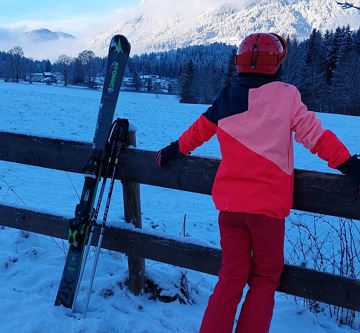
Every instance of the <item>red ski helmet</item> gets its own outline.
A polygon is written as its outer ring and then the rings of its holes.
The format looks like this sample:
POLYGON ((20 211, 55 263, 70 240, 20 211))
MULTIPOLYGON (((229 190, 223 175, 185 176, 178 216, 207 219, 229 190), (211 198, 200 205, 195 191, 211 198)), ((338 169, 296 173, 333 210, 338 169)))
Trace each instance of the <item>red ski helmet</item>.
POLYGON ((238 49, 236 57, 236 65, 238 73, 260 73, 269 75, 273 75, 278 71, 286 56, 287 52, 287 44, 284 38, 274 33, 256 33, 248 36, 243 40, 238 49))

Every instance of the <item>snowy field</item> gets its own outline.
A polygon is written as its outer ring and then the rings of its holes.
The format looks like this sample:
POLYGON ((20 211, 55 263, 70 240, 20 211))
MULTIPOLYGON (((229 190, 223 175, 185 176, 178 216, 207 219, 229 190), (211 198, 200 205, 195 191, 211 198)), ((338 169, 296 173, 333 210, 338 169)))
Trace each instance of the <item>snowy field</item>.
MULTIPOLYGON (((103 250, 101 254, 88 314, 86 319, 71 317, 66 309, 53 306, 64 263, 66 242, 60 240, 0 227, 0 332, 57 332, 106 332, 133 333, 197 332, 209 296, 216 281, 216 277, 188 270, 187 274, 190 294, 190 304, 181 304, 177 301, 166 303, 150 299, 150 294, 145 293, 137 297, 133 296, 124 285, 127 274, 127 259, 125 255, 103 250)), ((94 132, 101 92, 78 88, 7 83, 0 81, 0 131, 21 133, 91 142, 94 132)), ((78 199, 76 192, 81 192, 83 176, 75 174, 0 162, 0 203, 71 217, 78 199)), ((217 225, 217 213, 209 196, 195 194, 141 185, 141 197, 143 226, 145 230, 152 230, 180 237, 185 213, 186 214, 186 235, 209 245, 219 246, 219 237, 217 225)), ((128 118, 137 132, 137 143, 139 148, 156 151, 175 139, 206 109, 207 105, 181 105, 175 96, 129 93, 121 92, 116 115, 128 118)), ((316 316, 296 305, 292 297, 278 292, 271 333, 289 332, 338 333, 353 332, 347 328, 339 328, 335 321, 320 313, 316 316)), ((360 153, 359 137, 360 117, 320 114, 324 127, 334 130, 352 153, 360 153)), ((178 294, 181 268, 146 260, 146 275, 162 288, 165 296, 178 294)), ((337 172, 327 168, 326 164, 296 143, 295 156, 297 168, 329 172, 337 172)), ((124 223, 121 184, 116 184, 109 216, 109 224, 116 226, 124 223)), ((219 147, 213 139, 196 151, 196 155, 219 157, 219 147)), ((79 300, 79 308, 83 305, 89 274, 86 270, 79 300)))

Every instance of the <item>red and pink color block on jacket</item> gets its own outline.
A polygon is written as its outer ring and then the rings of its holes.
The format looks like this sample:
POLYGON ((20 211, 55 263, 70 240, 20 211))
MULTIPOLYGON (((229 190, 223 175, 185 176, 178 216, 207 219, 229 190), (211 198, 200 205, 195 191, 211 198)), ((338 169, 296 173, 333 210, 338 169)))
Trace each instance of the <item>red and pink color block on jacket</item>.
POLYGON ((335 168, 350 157, 349 151, 331 131, 323 129, 314 112, 308 111, 307 107, 302 103, 300 94, 295 86, 276 81, 248 91, 248 110, 219 120, 217 125, 210 121, 202 114, 179 138, 180 151, 185 155, 209 139, 216 133, 220 144, 222 158, 213 187, 213 199, 218 210, 224 211, 260 214, 282 219, 288 215, 292 206, 294 175, 293 133, 295 133, 295 140, 301 143, 312 152, 328 162, 329 167, 335 168))

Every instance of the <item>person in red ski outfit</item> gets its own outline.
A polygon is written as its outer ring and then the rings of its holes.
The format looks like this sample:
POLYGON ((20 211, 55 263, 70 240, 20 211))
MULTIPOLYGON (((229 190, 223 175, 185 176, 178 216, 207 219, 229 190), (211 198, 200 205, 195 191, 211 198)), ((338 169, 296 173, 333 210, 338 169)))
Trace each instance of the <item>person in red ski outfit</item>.
POLYGON ((289 215, 293 200, 294 176, 293 132, 295 140, 302 144, 314 154, 327 161, 329 166, 351 176, 360 184, 360 161, 356 155, 351 156, 348 150, 332 131, 323 129, 314 112, 308 110, 301 100, 301 95, 295 86, 281 82, 281 67, 287 53, 287 42, 279 35, 272 33, 255 33, 245 38, 239 47, 236 57, 238 75, 235 82, 225 87, 211 106, 174 142, 159 151, 156 156, 157 164, 162 167, 173 158, 189 153, 216 134, 221 148, 222 159, 213 185, 212 194, 215 205, 219 212, 220 243, 222 250, 222 260, 218 281, 208 303, 200 329, 200 333, 232 333, 236 311, 242 297, 244 285, 248 282, 249 288, 242 306, 236 329, 236 333, 265 333, 269 331, 274 305, 274 293, 279 284, 284 262, 283 248, 284 244, 284 219, 289 215))

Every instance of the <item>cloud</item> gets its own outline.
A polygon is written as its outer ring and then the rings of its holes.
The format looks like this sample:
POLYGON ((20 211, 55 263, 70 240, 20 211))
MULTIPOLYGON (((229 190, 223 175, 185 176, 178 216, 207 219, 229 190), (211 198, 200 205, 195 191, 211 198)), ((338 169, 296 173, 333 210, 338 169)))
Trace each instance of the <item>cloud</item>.
POLYGON ((219 3, 226 2, 230 2, 232 1, 220 0, 188 0, 174 1, 152 0, 143 0, 139 6, 140 9, 144 11, 148 14, 154 17, 165 18, 168 16, 174 17, 172 16, 190 17, 204 11, 205 10, 210 9, 219 5, 219 3))
POLYGON ((0 40, 6 40, 10 39, 12 35, 10 31, 9 30, 4 28, 0 28, 0 40))
POLYGON ((38 43, 26 42, 21 44, 24 51, 25 56, 30 57, 34 59, 48 59, 52 62, 56 61, 61 54, 65 54, 73 57, 77 56, 80 52, 84 50, 84 46, 81 41, 75 40, 71 40, 60 38, 60 39, 38 43))
POLYGON ((78 39, 73 40, 73 39, 60 38, 55 40, 45 41, 41 41, 35 42, 24 33, 29 31, 27 25, 16 29, 12 29, 0 28, 0 51, 7 51, 16 46, 20 46, 23 50, 26 57, 30 57, 34 59, 50 59, 51 61, 55 61, 59 55, 64 54, 71 56, 76 56, 80 52, 86 48, 82 41, 78 39))
POLYGON ((204 0, 183 0, 179 1, 171 0, 173 1, 153 0, 142 0, 142 1, 139 7, 142 7, 147 10, 151 12, 156 13, 160 16, 181 14, 182 16, 186 16, 187 14, 194 15, 198 14, 207 10, 217 8, 224 5, 230 5, 239 8, 243 8, 248 6, 256 2, 262 2, 258 0, 204 0))
POLYGON ((0 27, 0 51, 7 51, 15 46, 19 46, 21 45, 20 34, 23 32, 20 30, 15 30, 3 28, 0 27))

